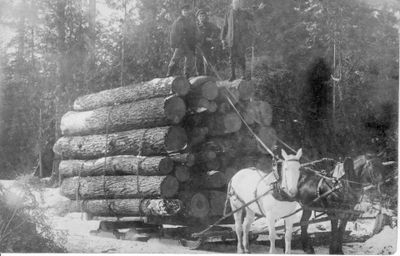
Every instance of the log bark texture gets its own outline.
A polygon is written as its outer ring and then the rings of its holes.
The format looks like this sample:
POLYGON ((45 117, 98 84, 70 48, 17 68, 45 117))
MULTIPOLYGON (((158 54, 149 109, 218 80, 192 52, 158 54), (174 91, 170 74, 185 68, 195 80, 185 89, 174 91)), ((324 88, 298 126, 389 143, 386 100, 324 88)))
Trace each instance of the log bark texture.
POLYGON ((61 186, 61 194, 72 200, 77 199, 87 200, 88 199, 106 199, 104 198, 115 199, 142 198, 152 198, 163 197, 170 198, 176 195, 179 188, 179 184, 175 177, 171 176, 140 176, 131 175, 127 176, 106 176, 84 177, 73 177, 64 179, 61 186))
POLYGON ((177 199, 107 199, 102 199, 98 200, 93 200, 71 201, 70 208, 70 212, 78 212, 82 211, 96 216, 113 217, 115 216, 120 217, 143 216, 173 216, 180 213, 183 209, 183 202, 177 199))
POLYGON ((120 175, 137 175, 147 176, 166 175, 173 171, 174 165, 173 160, 168 157, 161 156, 147 157, 138 157, 130 155, 123 155, 119 156, 114 156, 90 160, 64 160, 60 162, 59 168, 59 172, 62 177, 83 176, 81 177, 92 176, 98 176, 105 175, 109 176, 120 175))
POLYGON ((110 106, 116 104, 120 104, 158 97, 164 97, 172 94, 176 94, 180 96, 184 96, 189 92, 190 86, 189 82, 186 78, 180 77, 169 77, 165 78, 156 78, 150 81, 140 83, 129 86, 107 90, 79 97, 75 100, 73 109, 76 111, 90 110, 105 106, 110 106))
POLYGON ((91 159, 103 157, 107 154, 107 156, 129 154, 138 155, 139 153, 143 156, 165 155, 169 152, 177 152, 184 148, 187 143, 187 137, 184 129, 176 126, 170 127, 160 127, 148 129, 141 129, 109 134, 66 137, 61 137, 56 143, 53 148, 54 152, 66 159, 91 159))
POLYGON ((177 96, 171 96, 167 98, 155 98, 114 106, 104 107, 93 110, 82 112, 71 111, 66 113, 62 118, 60 127, 63 135, 77 135, 100 134, 135 129, 157 127, 169 125, 178 124, 186 114, 186 106, 183 100, 177 96))

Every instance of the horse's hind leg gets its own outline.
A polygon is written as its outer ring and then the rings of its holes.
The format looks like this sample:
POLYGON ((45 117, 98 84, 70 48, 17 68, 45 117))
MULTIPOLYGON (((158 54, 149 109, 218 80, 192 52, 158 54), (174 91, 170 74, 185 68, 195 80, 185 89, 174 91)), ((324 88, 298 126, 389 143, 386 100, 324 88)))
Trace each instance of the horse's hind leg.
POLYGON ((243 224, 243 243, 244 253, 250 253, 249 244, 249 233, 251 226, 251 225, 254 221, 255 217, 255 213, 249 209, 247 207, 246 211, 246 215, 243 224))
POLYGON ((233 214, 233 215, 235 222, 235 229, 237 237, 237 253, 243 253, 243 239, 242 241, 243 236, 242 221, 243 209, 239 210, 238 209, 242 206, 238 206, 234 204, 231 201, 231 207, 232 211, 238 211, 233 214))

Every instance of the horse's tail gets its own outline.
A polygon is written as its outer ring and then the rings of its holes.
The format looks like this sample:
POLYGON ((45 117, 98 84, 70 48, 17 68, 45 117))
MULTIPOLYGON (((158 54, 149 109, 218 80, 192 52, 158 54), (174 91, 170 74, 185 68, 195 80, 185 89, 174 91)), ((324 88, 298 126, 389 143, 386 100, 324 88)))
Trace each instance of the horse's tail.
POLYGON ((227 194, 225 202, 223 214, 224 216, 227 215, 227 210, 229 205, 228 204, 231 194, 231 180, 230 180, 227 187, 227 194))

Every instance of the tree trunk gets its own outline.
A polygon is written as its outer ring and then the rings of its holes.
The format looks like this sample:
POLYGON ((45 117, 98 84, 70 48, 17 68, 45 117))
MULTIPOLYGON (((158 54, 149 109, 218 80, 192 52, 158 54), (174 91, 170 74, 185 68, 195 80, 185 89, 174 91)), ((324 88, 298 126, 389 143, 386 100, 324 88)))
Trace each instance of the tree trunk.
POLYGON ((209 216, 223 216, 226 200, 227 195, 226 192, 216 191, 210 190, 207 194, 210 206, 209 216))
POLYGON ((83 177, 90 176, 98 176, 105 175, 109 176, 118 175, 139 175, 146 176, 167 175, 173 170, 174 166, 173 160, 168 157, 162 157, 158 156, 152 157, 138 157, 130 155, 122 155, 96 159, 94 160, 65 160, 60 162, 59 170, 61 177, 66 177, 79 176, 83 177))
POLYGON ((207 216, 209 212, 210 206, 209 207, 209 202, 206 195, 204 193, 191 191, 184 191, 179 194, 178 198, 182 201, 185 207, 185 211, 187 215, 198 218, 203 218, 207 216))
POLYGON ((218 89, 216 81, 217 80, 213 77, 204 76, 201 76, 197 77, 193 77, 189 79, 190 85, 191 83, 190 90, 190 94, 193 95, 204 98, 208 100, 213 100, 217 98, 218 94, 218 89))
POLYGON ((157 216, 172 216, 181 212, 183 208, 183 203, 177 199, 107 199, 102 199, 98 200, 94 200, 72 201, 70 205, 70 212, 80 212, 81 210, 94 216, 116 217, 157 216))
POLYGON ((182 77, 170 77, 166 78, 156 78, 150 81, 140 83, 124 87, 121 87, 87 95, 77 98, 74 103, 74 110, 77 111, 90 110, 105 106, 110 106, 116 104, 122 104, 147 99, 161 97, 165 97, 175 93, 180 96, 185 96, 189 91, 190 85, 187 79, 182 77))
POLYGON ((61 186, 61 194, 72 200, 75 199, 80 199, 84 200, 89 199, 103 199, 107 198, 112 199, 143 198, 150 198, 163 197, 170 198, 176 195, 179 188, 179 184, 175 177, 171 176, 142 176, 131 175, 127 176, 106 176, 84 177, 73 177, 64 179, 61 186))
POLYGON ((186 114, 186 107, 184 102, 179 96, 171 96, 165 99, 163 98, 155 98, 131 103, 108 107, 99 108, 99 109, 82 112, 77 112, 71 111, 65 114, 61 121, 61 128, 63 135, 82 135, 106 133, 135 129, 156 127, 174 124, 178 124, 186 114))
POLYGON ((172 127, 160 127, 149 129, 142 129, 110 134, 67 137, 60 138, 55 144, 53 149, 56 154, 60 155, 65 159, 93 159, 107 156, 128 154, 146 156, 163 155, 167 155, 168 152, 176 152, 182 150, 187 143, 187 139, 186 134, 183 128, 174 126, 172 127))

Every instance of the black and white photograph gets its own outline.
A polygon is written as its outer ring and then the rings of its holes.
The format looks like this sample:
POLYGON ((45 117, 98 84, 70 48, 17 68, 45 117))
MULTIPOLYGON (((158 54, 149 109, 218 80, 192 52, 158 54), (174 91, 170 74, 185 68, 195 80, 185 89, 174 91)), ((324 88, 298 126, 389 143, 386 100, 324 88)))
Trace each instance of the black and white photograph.
POLYGON ((0 254, 50 253, 95 254, 113 253, 146 254, 307 254, 393 255, 398 253, 398 157, 400 0, 0 0, 0 254))

